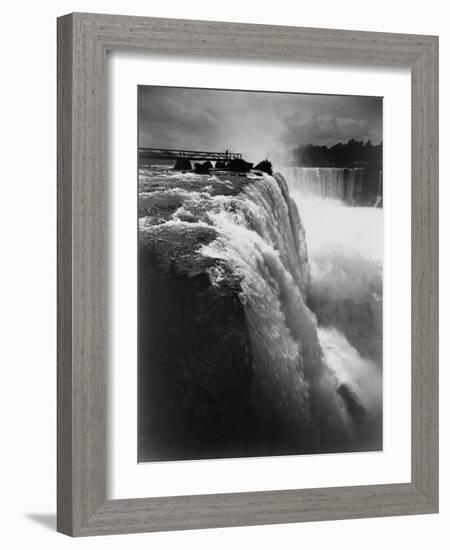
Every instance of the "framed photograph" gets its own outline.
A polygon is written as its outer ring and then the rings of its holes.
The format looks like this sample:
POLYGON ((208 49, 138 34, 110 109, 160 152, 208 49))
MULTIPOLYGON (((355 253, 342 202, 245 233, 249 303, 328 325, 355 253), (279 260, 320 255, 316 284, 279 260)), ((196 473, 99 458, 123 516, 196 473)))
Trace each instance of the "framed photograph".
POLYGON ((438 509, 438 38, 427 36, 72 13, 58 19, 58 531, 76 536, 432 513, 438 509))

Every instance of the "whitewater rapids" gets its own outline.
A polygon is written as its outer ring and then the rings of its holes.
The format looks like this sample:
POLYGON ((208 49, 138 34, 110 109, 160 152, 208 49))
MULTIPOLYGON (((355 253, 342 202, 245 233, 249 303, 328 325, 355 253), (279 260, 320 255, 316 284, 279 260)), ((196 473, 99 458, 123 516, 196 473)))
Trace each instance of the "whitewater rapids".
POLYGON ((253 375, 251 389, 251 405, 260 425, 268 427, 263 436, 268 442, 272 437, 283 441, 283 453, 331 452, 381 449, 382 400, 381 337, 374 343, 375 335, 381 335, 382 271, 382 213, 380 209, 351 207, 338 200, 302 192, 292 172, 286 179, 281 175, 253 175, 239 179, 238 192, 227 192, 236 187, 236 181, 228 174, 208 175, 183 174, 166 171, 140 170, 140 205, 150 199, 159 203, 172 204, 169 215, 142 210, 139 222, 141 240, 152 239, 160 241, 168 236, 207 231, 212 236, 196 247, 195 254, 208 276, 212 287, 220 288, 230 280, 238 280, 238 297, 244 309, 251 343, 253 375), (362 335, 358 322, 371 325, 362 335))

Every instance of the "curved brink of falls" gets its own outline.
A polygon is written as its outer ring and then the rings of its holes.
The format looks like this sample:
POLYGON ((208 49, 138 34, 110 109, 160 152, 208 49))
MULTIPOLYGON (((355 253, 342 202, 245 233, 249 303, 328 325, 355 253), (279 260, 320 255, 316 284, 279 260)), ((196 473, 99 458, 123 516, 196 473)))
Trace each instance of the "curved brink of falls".
MULTIPOLYGON (((316 314, 310 309, 312 303, 320 298, 308 258, 307 240, 297 206, 283 177, 279 174, 246 180, 235 193, 229 193, 230 183, 221 176, 176 175, 168 186, 170 175, 158 180, 159 187, 154 190, 151 178, 145 186, 145 174, 141 174, 141 203, 145 203, 146 192, 155 202, 172 203, 169 212, 140 216, 140 234, 147 247, 173 243, 175 234, 192 240, 196 266, 187 268, 189 277, 203 273, 207 274, 211 290, 222 300, 225 291, 233 286, 244 312, 251 350, 251 368, 248 397, 253 441, 239 450, 243 455, 322 452, 379 449, 381 444, 381 385, 374 389, 373 379, 380 379, 373 361, 366 359, 350 344, 341 327, 319 326, 316 314), (191 179, 188 188, 178 179, 191 179)), ((175 265, 180 266, 181 257, 177 248, 175 265)))

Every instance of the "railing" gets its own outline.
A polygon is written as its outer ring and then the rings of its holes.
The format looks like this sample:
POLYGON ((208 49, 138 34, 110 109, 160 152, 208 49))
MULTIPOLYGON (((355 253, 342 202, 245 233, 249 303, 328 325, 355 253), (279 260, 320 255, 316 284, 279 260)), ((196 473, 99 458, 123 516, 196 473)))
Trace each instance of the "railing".
POLYGON ((242 159, 242 154, 227 151, 223 152, 196 151, 190 150, 165 149, 139 148, 139 159, 165 159, 176 160, 180 158, 192 160, 228 161, 236 159, 242 159))

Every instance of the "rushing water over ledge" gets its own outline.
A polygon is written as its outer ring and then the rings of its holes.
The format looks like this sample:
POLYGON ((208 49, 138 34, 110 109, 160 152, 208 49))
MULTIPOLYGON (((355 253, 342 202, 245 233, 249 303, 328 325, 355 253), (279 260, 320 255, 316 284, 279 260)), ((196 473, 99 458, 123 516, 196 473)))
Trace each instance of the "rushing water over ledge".
MULTIPOLYGON (((381 284, 380 263, 377 258, 364 258, 360 251, 347 251, 346 242, 321 242, 317 235, 308 243, 309 228, 314 236, 314 215, 301 191, 288 179, 289 186, 281 175, 240 175, 225 173, 210 175, 183 174, 161 169, 140 171, 140 283, 140 460, 306 453, 377 449, 381 448, 381 342, 374 342, 382 333, 374 311, 381 310, 381 284), (306 216, 306 232, 301 219, 306 216)), ((341 202, 330 206, 344 209, 341 202)), ((316 218, 322 211, 316 207, 316 218)))

